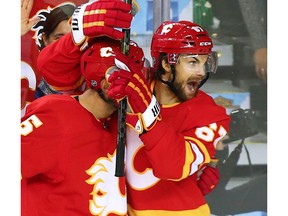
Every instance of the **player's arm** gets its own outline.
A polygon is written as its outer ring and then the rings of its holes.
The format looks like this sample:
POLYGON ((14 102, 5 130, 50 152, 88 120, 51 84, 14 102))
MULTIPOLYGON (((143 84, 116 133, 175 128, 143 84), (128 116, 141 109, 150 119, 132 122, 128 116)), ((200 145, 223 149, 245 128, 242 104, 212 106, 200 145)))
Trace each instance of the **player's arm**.
POLYGON ((108 80, 111 84, 108 95, 118 101, 127 96, 127 98, 131 113, 127 113, 126 120, 127 124, 140 134, 140 137, 144 144, 148 158, 151 163, 155 176, 164 179, 172 179, 179 180, 184 178, 197 172, 204 164, 208 164, 215 153, 215 146, 218 140, 226 134, 225 127, 221 126, 226 122, 219 122, 199 128, 192 128, 182 133, 178 131, 172 126, 161 120, 161 112, 160 107, 155 97, 151 92, 145 79, 140 71, 128 57, 120 53, 116 53, 116 64, 121 70, 112 74, 108 80))
POLYGON ((107 36, 114 39, 119 40, 123 39, 124 35, 122 31, 123 28, 130 28, 131 22, 133 17, 131 13, 131 5, 126 3, 121 0, 113 0, 109 1, 105 0, 98 0, 84 4, 83 4, 76 8, 70 20, 71 26, 71 33, 68 34, 62 37, 57 41, 44 48, 40 53, 37 62, 37 66, 41 74, 47 82, 49 84, 55 89, 61 91, 74 89, 82 84, 83 79, 80 72, 79 64, 83 51, 99 37, 102 36, 107 36))
POLYGON ((215 151, 215 146, 221 138, 225 136, 226 131, 222 124, 226 124, 226 120, 223 120, 204 127, 192 128, 188 131, 176 131, 173 125, 169 125, 164 121, 160 121, 149 131, 139 136, 144 143, 147 155, 152 165, 155 176, 165 179, 171 179, 178 180, 183 179, 198 172, 203 166, 209 163, 214 159, 215 151), (207 137, 208 133, 210 137, 207 137))
POLYGON ((88 47, 90 39, 100 36, 107 36, 117 40, 120 40, 124 38, 124 34, 121 29, 128 29, 130 28, 133 17, 131 13, 132 5, 120 0, 98 0, 84 4, 83 4, 76 8, 70 20, 71 24, 72 36, 73 41, 82 51, 88 47))
MULTIPOLYGON (((198 172, 198 170, 215 159, 216 149, 217 146, 229 130, 230 118, 226 113, 226 111, 223 107, 217 106, 211 97, 205 97, 206 93, 198 102, 197 109, 200 112, 191 112, 190 108, 185 110, 185 106, 194 106, 195 100, 183 103, 179 110, 183 114, 178 117, 176 122, 158 121, 157 123, 150 131, 140 136, 147 150, 147 154, 153 166, 154 172, 158 177, 170 179, 171 178, 176 180, 185 178, 198 172), (169 169, 163 169, 163 167, 169 167, 169 169)), ((175 113, 171 113, 171 115, 175 115, 175 113)))
POLYGON ((71 37, 71 33, 68 33, 56 41, 41 50, 37 59, 37 66, 41 75, 42 75, 47 82, 57 90, 68 90, 72 89, 81 81, 80 62, 81 57, 83 53, 79 49, 73 42, 71 37))

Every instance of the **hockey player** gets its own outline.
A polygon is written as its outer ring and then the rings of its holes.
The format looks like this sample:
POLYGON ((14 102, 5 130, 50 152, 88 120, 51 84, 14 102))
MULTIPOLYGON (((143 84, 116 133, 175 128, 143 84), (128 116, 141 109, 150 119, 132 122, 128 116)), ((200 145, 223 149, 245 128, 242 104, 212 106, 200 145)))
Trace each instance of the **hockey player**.
MULTIPOLYGON (((72 43, 72 48, 71 52, 80 52, 80 47, 93 39, 99 36, 107 35, 112 38, 119 39, 123 39, 123 34, 119 28, 129 28, 132 20, 131 9, 132 7, 121 0, 95 0, 88 3, 80 5, 74 14, 72 25, 74 26, 72 30, 73 34, 69 33, 72 43)), ((32 37, 27 35, 22 38, 21 67, 21 117, 24 115, 26 107, 36 98, 40 97, 45 94, 80 94, 83 89, 83 77, 76 85, 71 84, 71 79, 69 75, 66 77, 66 83, 70 85, 65 87, 50 84, 45 78, 45 71, 42 70, 43 66, 36 66, 35 63, 38 56, 38 51, 33 49, 34 46, 30 47, 32 37), (35 96, 35 90, 38 85, 37 91, 35 96)), ((33 38, 36 38, 39 49, 41 49, 49 44, 60 37, 59 33, 55 38, 53 30, 55 26, 61 35, 66 34, 68 30, 71 31, 71 25, 67 25, 64 20, 68 20, 75 7, 71 5, 62 3, 59 7, 54 7, 49 16, 43 9, 60 1, 49 1, 49 5, 46 1, 38 1, 34 4, 34 8, 41 6, 39 12, 39 16, 45 20, 43 25, 42 19, 33 29, 39 30, 40 35, 36 33, 33 38), (60 32, 58 28, 65 27, 60 32)), ((26 20, 36 23, 35 19, 28 19, 30 11, 32 8, 33 1, 21 1, 21 32, 27 33, 28 29, 33 25, 26 20)), ((53 47, 52 52, 47 55, 43 54, 46 58, 53 58, 55 52, 60 49, 69 49, 70 43, 60 47, 53 47)), ((58 68, 46 68, 52 74, 57 73, 58 68)), ((73 1, 77 5, 86 1, 77 0, 73 1)), ((67 58, 73 58, 73 55, 68 55, 67 58)))
MULTIPOLYGON (((88 89, 81 95, 74 97, 67 95, 59 95, 51 94, 33 101, 27 108, 26 113, 22 119, 21 128, 21 172, 22 176, 21 185, 21 216, 43 215, 60 216, 98 215, 105 216, 127 214, 127 207, 125 181, 125 177, 115 177, 115 156, 117 128, 117 114, 114 101, 107 98, 108 84, 104 74, 115 68, 113 51, 122 49, 119 41, 98 38, 97 42, 92 47, 88 49, 82 57, 83 76, 86 80, 88 89)), ((130 44, 130 55, 141 71, 144 62, 143 51, 134 42, 130 44)))
POLYGON ((86 48, 95 41, 97 41, 98 36, 107 36, 114 39, 119 40, 123 39, 124 35, 121 29, 130 28, 131 23, 133 16, 131 13, 132 6, 120 0, 113 0, 109 1, 105 0, 96 0, 80 5, 74 12, 71 18, 71 32, 64 36, 66 38, 55 44, 50 44, 48 49, 43 49, 38 57, 37 66, 43 78, 44 82, 42 82, 41 95, 52 94, 78 94, 82 91, 84 79, 78 70, 76 74, 72 74, 79 65, 79 60, 86 48), (46 63, 51 61, 51 58, 59 64, 64 59, 65 63, 70 64, 69 73, 63 73, 62 67, 53 67, 54 64, 46 65, 46 63), (77 61, 76 65, 74 64, 76 59, 77 61))
POLYGON ((217 63, 212 51, 213 44, 207 32, 200 26, 191 22, 185 21, 175 22, 165 21, 157 30, 153 36, 151 47, 151 54, 155 71, 155 79, 150 86, 134 64, 129 58, 120 52, 116 53, 116 64, 121 70, 112 74, 108 80, 111 84, 108 95, 118 101, 127 96, 130 111, 127 115, 127 123, 130 127, 127 131, 127 147, 126 170, 129 215, 150 216, 169 215, 210 216, 210 211, 203 194, 197 183, 198 175, 203 169, 214 169, 208 165, 214 161, 218 142, 226 135, 229 128, 230 119, 223 107, 217 105, 210 96, 199 89, 207 80, 208 72, 215 72, 217 63))
MULTIPOLYGON (((67 35, 48 47, 47 48, 45 53, 42 52, 42 56, 38 60, 38 64, 45 74, 48 80, 49 79, 50 84, 58 86, 69 86, 68 82, 63 82, 64 78, 67 77, 71 80, 73 80, 71 83, 75 84, 82 78, 78 68, 79 63, 82 53, 78 49, 74 48, 73 42, 71 42, 71 37, 67 35), (69 47, 72 46, 72 49, 69 47), (53 56, 50 54, 53 53, 53 56), (57 69, 54 71, 53 69, 57 69)), ((214 188, 218 181, 219 176, 217 170, 212 167, 207 166, 204 170, 202 174, 198 180, 196 176, 202 171, 203 165, 199 164, 199 169, 195 170, 195 175, 193 176, 191 185, 194 186, 188 191, 193 191, 194 187, 198 186, 196 192, 193 196, 188 199, 190 203, 190 198, 198 200, 198 195, 201 199, 195 203, 197 204, 192 204, 194 209, 197 209, 199 203, 203 204, 207 209, 206 203, 204 200, 203 195, 207 194, 214 188)), ((211 105, 218 110, 215 114, 216 116, 219 110, 220 114, 216 120, 225 119, 223 130, 223 136, 225 135, 227 127, 225 124, 230 118, 226 115, 224 109, 216 106, 212 99, 202 92, 201 91, 202 96, 204 94, 208 101, 211 101, 207 104, 202 104, 200 110, 207 105, 211 105)), ((208 118, 214 118, 214 114, 209 112, 208 111, 207 120, 202 123, 204 129, 213 132, 206 135, 213 135, 213 134, 217 128, 213 128, 214 124, 211 125, 211 128, 206 127, 210 125, 205 123, 213 120, 208 118)), ((127 142, 133 141, 133 139, 140 140, 137 138, 138 134, 133 134, 131 139, 129 132, 127 142)), ((217 141, 221 139, 220 133, 219 137, 215 136, 209 143, 210 144, 214 142, 216 147, 217 141)), ((210 38, 206 35, 209 40, 209 54, 212 47, 212 43, 210 38)), ((129 119, 133 121, 136 118, 128 114, 127 119, 129 124, 129 119)), ((207 164, 210 158, 206 155, 206 160, 203 164, 207 164)), ((214 145, 206 145, 210 148, 214 151, 214 145)), ((130 176, 127 164, 127 166, 127 176, 130 176)), ((154 137, 158 138, 159 134, 157 132, 154 137)), ((212 57, 210 55, 208 63, 210 62, 212 57)), ((194 118, 202 117, 198 114, 194 118)), ((132 198, 128 201, 131 203, 134 198, 132 198)), ((197 129, 197 133, 202 130, 197 129)), ((164 206, 160 206, 157 208, 161 208, 164 206)), ((179 52, 184 50, 182 48, 179 52)), ((203 78, 196 78, 199 80, 203 78)), ((136 179, 140 182, 142 180, 136 179)), ((150 209, 148 203, 148 207, 146 208, 150 209)), ((176 47, 172 47, 173 50, 176 47)), ((208 107, 204 109, 210 109, 208 107)), ((146 181, 144 177, 143 181, 146 181)), ((152 171, 151 168, 149 173, 152 171)), ((139 177, 143 175, 138 175, 139 177)), ((129 164, 129 161, 126 162, 129 164)), ((192 100, 195 101, 196 99, 192 100)))

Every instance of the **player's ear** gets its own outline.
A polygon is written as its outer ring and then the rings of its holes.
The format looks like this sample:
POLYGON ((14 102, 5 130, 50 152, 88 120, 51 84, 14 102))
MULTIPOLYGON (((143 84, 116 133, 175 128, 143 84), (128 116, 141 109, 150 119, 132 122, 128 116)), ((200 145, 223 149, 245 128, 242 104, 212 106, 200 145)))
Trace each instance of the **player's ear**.
POLYGON ((168 59, 163 58, 165 59, 162 59, 161 63, 164 70, 167 71, 171 71, 171 67, 167 60, 168 59))
POLYGON ((166 81, 170 80, 170 77, 172 73, 171 65, 168 63, 167 59, 163 58, 165 59, 162 59, 161 63, 162 65, 162 69, 163 67, 164 72, 162 76, 162 78, 165 82, 166 81))

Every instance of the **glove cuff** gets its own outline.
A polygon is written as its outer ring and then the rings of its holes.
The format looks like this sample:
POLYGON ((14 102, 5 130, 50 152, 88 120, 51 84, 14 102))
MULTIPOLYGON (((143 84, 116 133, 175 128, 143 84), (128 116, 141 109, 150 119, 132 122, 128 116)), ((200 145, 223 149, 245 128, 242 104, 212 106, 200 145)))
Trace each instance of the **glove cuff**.
POLYGON ((86 4, 83 4, 76 8, 71 18, 71 28, 73 41, 75 45, 79 46, 81 51, 85 49, 88 45, 88 38, 84 35, 83 28, 83 18, 85 10, 88 4, 92 4, 90 3, 86 4))
POLYGON ((155 121, 159 115, 160 113, 160 106, 154 95, 152 95, 151 102, 145 111, 141 116, 141 120, 143 124, 144 129, 148 131, 148 130, 152 128, 149 128, 155 121))
POLYGON ((152 99, 151 102, 143 114, 139 113, 135 114, 131 113, 127 113, 126 118, 126 123, 139 134, 141 134, 147 131, 151 130, 151 128, 155 125, 157 121, 155 120, 161 120, 160 115, 159 117, 160 111, 160 106, 154 95, 152 95, 152 99))

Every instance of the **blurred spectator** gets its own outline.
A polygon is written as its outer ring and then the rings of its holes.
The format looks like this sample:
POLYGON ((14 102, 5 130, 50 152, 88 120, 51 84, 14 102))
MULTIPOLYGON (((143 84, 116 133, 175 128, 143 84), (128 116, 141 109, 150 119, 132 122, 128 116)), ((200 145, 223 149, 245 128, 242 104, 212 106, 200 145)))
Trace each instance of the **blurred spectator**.
POLYGON ((39 49, 40 50, 41 50, 46 46, 52 43, 60 38, 71 30, 70 25, 68 22, 69 19, 72 15, 76 7, 74 4, 70 3, 65 3, 63 4, 51 9, 50 6, 47 10, 45 9, 40 11, 37 15, 40 19, 40 20, 36 25, 32 27, 32 30, 36 32, 35 33, 34 38, 39 49))
MULTIPOLYGON (((40 51, 47 46, 56 41, 63 36, 71 31, 70 25, 68 21, 72 15, 76 7, 74 4, 69 3, 63 4, 58 6, 52 9, 48 7, 48 10, 41 10, 38 14, 40 21, 31 29, 35 31, 34 38, 38 47, 40 51)), ((39 84, 36 89, 35 94, 35 98, 41 97, 47 94, 62 94, 62 92, 56 90, 50 85, 46 81, 42 76, 39 84)))
POLYGON ((239 0, 239 3, 244 20, 248 31, 251 38, 251 43, 254 49, 254 56, 255 70, 258 77, 263 81, 267 81, 267 23, 266 25, 267 19, 267 1, 265 0, 239 0))
POLYGON ((213 15, 219 23, 214 21, 214 25, 208 30, 212 35, 215 31, 217 34, 217 40, 228 41, 232 41, 242 43, 247 43, 253 48, 253 58, 255 66, 255 71, 258 78, 266 82, 267 80, 267 0, 240 0, 236 1, 226 0, 209 0, 209 4, 205 2, 205 5, 209 6, 209 9, 213 11, 213 15), (244 38, 249 37, 248 42, 244 38))

